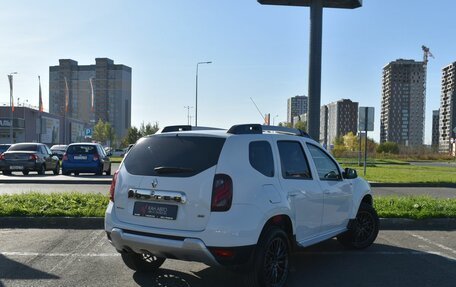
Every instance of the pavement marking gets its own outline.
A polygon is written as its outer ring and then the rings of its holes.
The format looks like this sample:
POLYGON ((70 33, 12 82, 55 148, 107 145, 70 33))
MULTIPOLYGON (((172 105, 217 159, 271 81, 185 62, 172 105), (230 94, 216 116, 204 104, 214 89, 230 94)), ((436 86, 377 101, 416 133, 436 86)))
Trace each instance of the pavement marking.
MULTIPOLYGON (((414 233, 410 232, 405 232, 411 236, 423 241, 431 245, 433 245, 442 249, 446 251, 448 251, 456 255, 456 250, 444 245, 433 241, 429 239, 414 233)), ((452 257, 452 256, 439 252, 438 251, 439 254, 438 255, 445 257, 451 260, 456 260, 456 257, 452 257)), ((432 251, 425 251, 425 252, 433 254, 436 254, 432 251)))

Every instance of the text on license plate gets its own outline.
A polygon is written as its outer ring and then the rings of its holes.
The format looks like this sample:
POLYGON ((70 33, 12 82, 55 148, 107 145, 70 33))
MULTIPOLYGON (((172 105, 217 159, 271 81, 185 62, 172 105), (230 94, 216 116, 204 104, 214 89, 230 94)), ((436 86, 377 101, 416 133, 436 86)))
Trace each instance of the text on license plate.
POLYGON ((10 170, 23 170, 23 166, 10 166, 10 170))
POLYGON ((87 158, 87 156, 74 156, 74 159, 77 160, 86 160, 87 158))
POLYGON ((174 205, 162 204, 157 203, 141 202, 135 202, 133 211, 133 215, 138 216, 142 216, 146 217, 163 219, 174 220, 176 219, 178 206, 174 205))

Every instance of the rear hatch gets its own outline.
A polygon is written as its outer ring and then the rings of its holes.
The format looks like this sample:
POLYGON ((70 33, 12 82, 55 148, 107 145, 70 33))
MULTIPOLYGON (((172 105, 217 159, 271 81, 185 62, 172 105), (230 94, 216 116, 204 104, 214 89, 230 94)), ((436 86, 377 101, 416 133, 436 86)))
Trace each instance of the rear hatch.
POLYGON ((156 135, 141 139, 127 155, 119 172, 115 193, 115 204, 117 217, 123 222, 158 228, 198 231, 204 230, 209 219, 213 181, 219 156, 226 138, 207 135, 198 135, 187 133, 156 135))
POLYGON ((67 148, 67 149, 66 153, 68 158, 68 162, 75 163, 84 163, 91 162, 94 160, 94 156, 99 154, 98 153, 95 145, 72 145, 67 148))

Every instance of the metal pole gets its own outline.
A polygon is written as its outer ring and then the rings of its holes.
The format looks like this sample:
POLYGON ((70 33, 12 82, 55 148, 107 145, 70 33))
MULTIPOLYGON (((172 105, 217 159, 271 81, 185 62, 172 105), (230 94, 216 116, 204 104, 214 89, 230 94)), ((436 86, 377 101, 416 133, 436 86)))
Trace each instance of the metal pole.
POLYGON ((364 158, 364 176, 366 176, 367 160, 367 133, 368 115, 368 108, 366 108, 365 111, 365 146, 364 153, 365 151, 364 158))
POLYGON ((321 69, 322 47, 322 24, 323 4, 323 0, 312 0, 310 7, 310 41, 309 64, 309 72, 308 95, 309 99, 308 118, 308 134, 315 140, 319 141, 320 125, 320 114, 321 92, 321 69))
POLYGON ((10 83, 10 140, 12 145, 14 143, 13 134, 13 101, 12 103, 13 97, 13 73, 12 73, 8 75, 8 76, 10 83))
POLYGON ((362 131, 358 131, 359 142, 358 153, 358 166, 361 166, 361 162, 362 146, 361 148, 362 142, 362 131))
POLYGON ((196 74, 196 87, 195 104, 195 128, 197 125, 198 108, 198 67, 200 63, 197 63, 196 74))

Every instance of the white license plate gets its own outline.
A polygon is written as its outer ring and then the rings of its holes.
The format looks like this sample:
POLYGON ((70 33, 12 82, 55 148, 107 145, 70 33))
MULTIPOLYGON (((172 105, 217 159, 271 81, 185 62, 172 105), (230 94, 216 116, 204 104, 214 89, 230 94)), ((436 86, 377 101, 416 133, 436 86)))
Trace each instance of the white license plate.
POLYGON ((87 156, 74 156, 74 159, 77 160, 87 160, 87 156))
POLYGON ((10 166, 10 170, 23 170, 23 166, 10 166))

